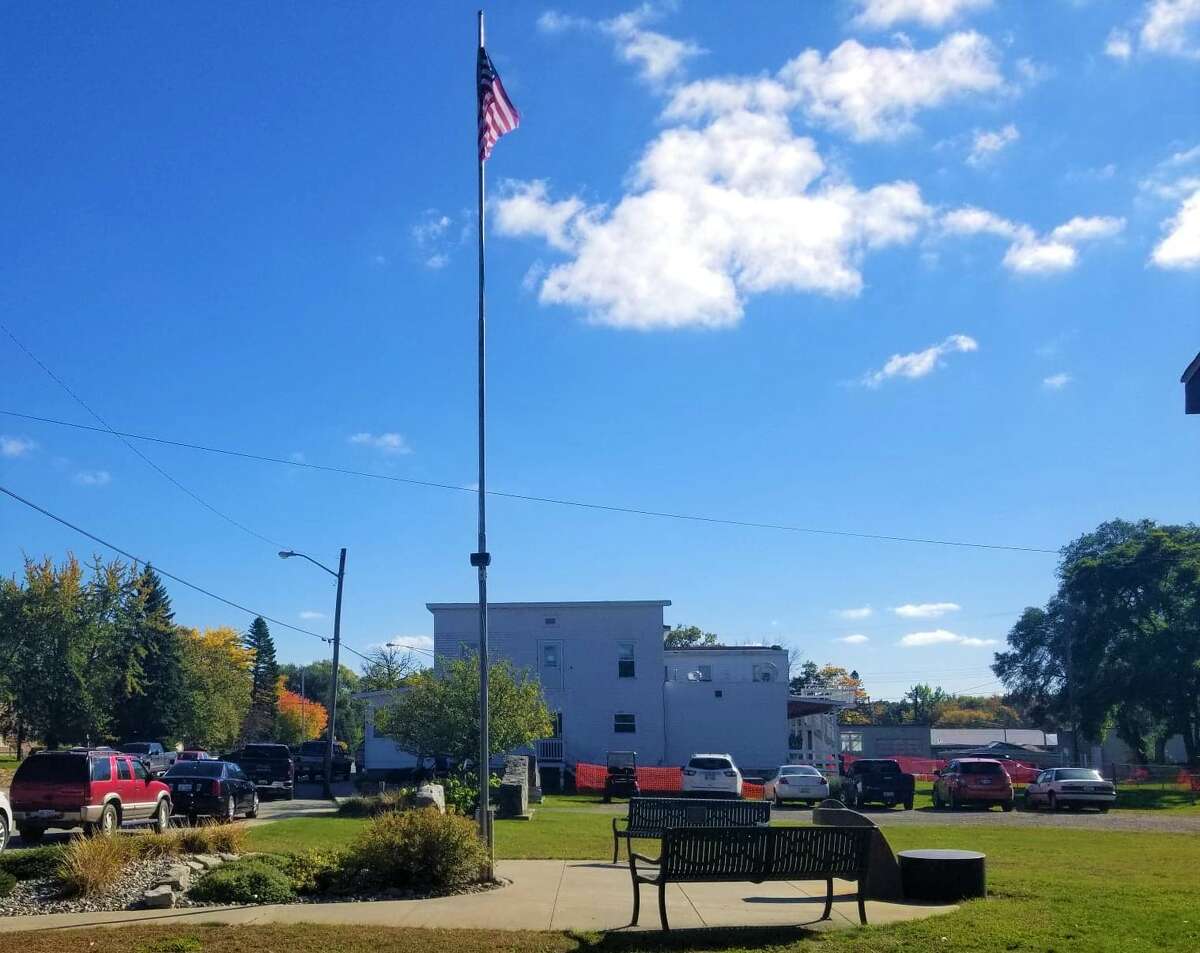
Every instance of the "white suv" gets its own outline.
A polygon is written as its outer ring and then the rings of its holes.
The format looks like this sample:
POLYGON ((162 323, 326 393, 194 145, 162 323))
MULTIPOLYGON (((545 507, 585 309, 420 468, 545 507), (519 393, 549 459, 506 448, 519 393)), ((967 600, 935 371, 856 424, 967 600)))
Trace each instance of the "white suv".
POLYGON ((742 797, 743 779, 730 754, 694 754, 683 769, 682 790, 686 793, 698 793, 736 797, 742 797))

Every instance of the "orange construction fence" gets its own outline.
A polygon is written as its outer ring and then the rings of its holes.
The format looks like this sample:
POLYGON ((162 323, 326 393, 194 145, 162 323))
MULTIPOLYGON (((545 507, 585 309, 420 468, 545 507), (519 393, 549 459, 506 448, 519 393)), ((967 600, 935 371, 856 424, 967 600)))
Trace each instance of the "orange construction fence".
MULTIPOLYGON (((645 794, 675 794, 682 792, 682 769, 678 767, 638 767, 636 771, 640 790, 645 794)), ((600 792, 604 790, 607 770, 604 766, 580 762, 575 767, 576 790, 581 793, 600 792)), ((765 794, 763 785, 744 781, 742 798, 753 800, 761 800, 765 794)))
MULTIPOLYGON (((943 770, 949 762, 945 759, 932 759, 907 756, 896 756, 888 759, 899 762, 902 771, 913 774, 918 780, 929 781, 934 780, 934 772, 943 770)), ((1003 760, 1002 764, 1013 782, 1025 784, 1032 783, 1042 769, 1022 762, 1003 760)), ((860 758, 855 755, 845 754, 842 759, 847 766, 860 758)))

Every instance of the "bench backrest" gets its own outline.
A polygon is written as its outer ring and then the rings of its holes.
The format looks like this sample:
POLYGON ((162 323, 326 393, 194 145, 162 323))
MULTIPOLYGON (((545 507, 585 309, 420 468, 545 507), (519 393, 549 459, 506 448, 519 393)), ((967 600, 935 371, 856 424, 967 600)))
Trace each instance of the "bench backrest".
POLYGON ((770 802, 709 799, 662 798, 639 798, 629 799, 628 827, 632 830, 651 831, 660 834, 670 828, 680 827, 693 828, 732 828, 765 825, 770 821, 770 802))
POLYGON ((838 878, 857 881, 866 874, 872 830, 857 828, 758 828, 744 827, 724 829, 673 828, 664 832, 661 865, 663 878, 670 881, 771 880, 838 878))

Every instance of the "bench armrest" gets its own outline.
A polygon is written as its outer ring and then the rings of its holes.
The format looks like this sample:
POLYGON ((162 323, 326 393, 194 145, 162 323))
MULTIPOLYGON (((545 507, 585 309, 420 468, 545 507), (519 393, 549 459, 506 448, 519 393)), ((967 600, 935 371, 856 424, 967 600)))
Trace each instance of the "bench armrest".
POLYGON ((612 819, 612 825, 614 834, 619 834, 623 832, 618 827, 618 823, 623 821, 627 831, 628 827, 628 818, 626 817, 617 816, 612 819))
POLYGON ((635 860, 639 860, 649 866, 661 866, 661 856, 658 858, 653 858, 631 851, 629 853, 631 869, 636 869, 635 860))

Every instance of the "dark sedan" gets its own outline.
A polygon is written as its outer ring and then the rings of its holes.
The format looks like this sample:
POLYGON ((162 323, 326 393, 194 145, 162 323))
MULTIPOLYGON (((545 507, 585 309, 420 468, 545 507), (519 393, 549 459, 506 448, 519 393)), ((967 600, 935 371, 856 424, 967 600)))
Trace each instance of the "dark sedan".
POLYGON ((222 761, 206 760, 176 763, 162 779, 171 789, 171 798, 175 815, 188 817, 191 821, 200 816, 210 816, 232 821, 240 813, 251 819, 258 815, 259 799, 254 782, 249 779, 238 765, 222 761))

